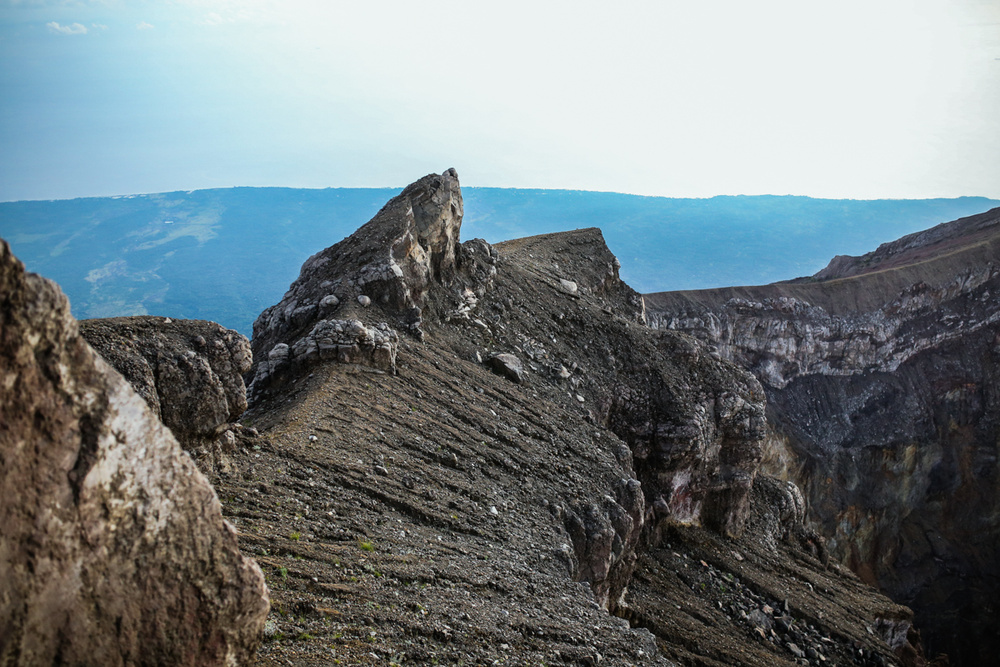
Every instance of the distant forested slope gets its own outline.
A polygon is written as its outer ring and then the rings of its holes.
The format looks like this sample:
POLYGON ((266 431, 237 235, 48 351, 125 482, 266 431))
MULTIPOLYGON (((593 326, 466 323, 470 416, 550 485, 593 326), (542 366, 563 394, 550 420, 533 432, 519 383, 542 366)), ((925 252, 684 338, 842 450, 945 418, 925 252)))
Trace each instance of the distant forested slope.
MULTIPOLYGON (((120 197, 0 203, 0 232, 29 269, 57 281, 70 298, 77 318, 143 313, 214 320, 249 335, 256 315, 280 298, 308 256, 342 239, 373 216, 398 189, 341 189, 231 188, 120 197)), ((593 226, 601 228, 609 245, 622 261, 622 277, 641 292, 766 283, 815 273, 837 254, 861 254, 902 235, 1000 205, 998 201, 981 198, 858 201, 769 196, 716 197, 709 199, 676 199, 593 192, 483 188, 463 188, 466 212, 462 238, 482 237, 491 242, 535 234, 593 226)))

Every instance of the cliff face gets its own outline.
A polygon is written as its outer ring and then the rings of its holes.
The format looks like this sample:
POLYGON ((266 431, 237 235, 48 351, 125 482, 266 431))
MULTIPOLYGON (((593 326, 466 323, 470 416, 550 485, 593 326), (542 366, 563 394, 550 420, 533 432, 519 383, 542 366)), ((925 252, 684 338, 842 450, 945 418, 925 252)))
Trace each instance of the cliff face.
POLYGON ((251 405, 243 421, 263 432, 257 446, 233 455, 240 474, 220 481, 219 489, 245 548, 256 555, 268 575, 276 610, 260 657, 264 664, 329 660, 488 664, 500 659, 529 664, 781 664, 921 664, 908 610, 879 595, 844 569, 825 565, 822 541, 802 524, 804 503, 798 488, 759 473, 765 433, 763 390, 756 379, 686 335, 645 328, 642 299, 618 278, 618 263, 595 228, 489 245, 480 239, 459 243, 462 195, 453 169, 410 185, 355 234, 309 259, 281 303, 265 311, 254 326, 251 405))
POLYGON ((719 354, 754 372, 768 393, 770 433, 765 468, 799 483, 809 502, 810 516, 828 538, 831 553, 898 600, 913 606, 930 650, 947 652, 957 664, 989 664, 1000 648, 996 633, 1000 531, 1000 469, 997 464, 1000 330, 1000 209, 902 238, 860 258, 839 257, 813 278, 759 287, 648 295, 645 299, 650 326, 688 332, 716 348, 719 354))

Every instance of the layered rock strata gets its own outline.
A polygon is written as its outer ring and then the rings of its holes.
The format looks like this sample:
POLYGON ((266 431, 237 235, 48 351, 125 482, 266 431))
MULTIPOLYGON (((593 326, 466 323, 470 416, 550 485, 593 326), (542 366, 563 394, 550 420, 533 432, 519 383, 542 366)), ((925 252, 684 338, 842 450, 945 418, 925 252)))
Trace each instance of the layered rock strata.
POLYGON ((26 271, 0 240, 0 526, 0 664, 234 665, 253 660, 268 609, 268 595, 260 569, 239 552, 235 531, 222 518, 219 501, 209 484, 141 397, 87 345, 80 335, 66 299, 54 284, 26 271))
POLYGON ((957 664, 988 664, 1000 647, 994 630, 999 620, 992 602, 1000 592, 1000 550, 998 440, 1000 436, 997 364, 1000 336, 1000 209, 899 239, 859 258, 839 257, 813 278, 768 286, 647 295, 645 299, 651 326, 687 332, 710 344, 721 355, 753 371, 768 394, 770 434, 766 469, 797 482, 805 490, 812 518, 829 541, 831 553, 866 579, 915 609, 930 650, 947 652, 957 664))
POLYGON ((247 438, 246 431, 236 422, 247 407, 246 389, 242 375, 251 369, 251 354, 249 342, 243 335, 212 322, 144 316, 86 320, 79 322, 80 333, 89 344, 128 381, 198 463, 202 471, 209 476, 231 472, 230 457, 238 442, 247 438))

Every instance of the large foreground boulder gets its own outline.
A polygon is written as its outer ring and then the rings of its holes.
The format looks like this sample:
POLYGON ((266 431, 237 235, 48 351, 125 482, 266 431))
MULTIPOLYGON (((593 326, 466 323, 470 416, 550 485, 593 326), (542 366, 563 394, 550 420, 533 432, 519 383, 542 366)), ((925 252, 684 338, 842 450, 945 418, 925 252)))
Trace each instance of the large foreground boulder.
POLYGON ((65 298, 54 284, 26 271, 0 240, 0 575, 0 664, 189 665, 234 665, 253 658, 270 603, 260 568, 239 552, 235 531, 224 521, 214 490, 140 396, 81 339, 65 298))

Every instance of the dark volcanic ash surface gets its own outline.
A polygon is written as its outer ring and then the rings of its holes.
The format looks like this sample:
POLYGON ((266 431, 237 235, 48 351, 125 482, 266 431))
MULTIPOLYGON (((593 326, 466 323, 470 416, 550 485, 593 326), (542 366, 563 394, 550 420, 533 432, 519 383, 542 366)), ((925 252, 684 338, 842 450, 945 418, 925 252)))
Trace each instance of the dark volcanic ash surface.
POLYGON ((479 239, 458 244, 462 207, 457 175, 451 170, 413 183, 355 235, 311 258, 282 301, 263 313, 255 326, 250 410, 242 421, 262 434, 232 456, 234 472, 216 487, 245 552, 257 559, 266 575, 273 602, 258 660, 262 664, 486 664, 665 665, 920 664, 908 609, 895 604, 836 564, 827 565, 823 540, 804 527, 802 498, 795 487, 759 474, 764 434, 764 395, 757 380, 686 335, 645 328, 640 297, 617 278, 617 263, 596 228, 490 245, 479 239))

